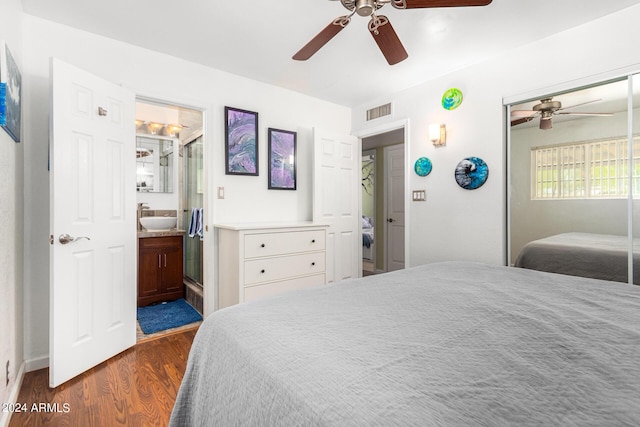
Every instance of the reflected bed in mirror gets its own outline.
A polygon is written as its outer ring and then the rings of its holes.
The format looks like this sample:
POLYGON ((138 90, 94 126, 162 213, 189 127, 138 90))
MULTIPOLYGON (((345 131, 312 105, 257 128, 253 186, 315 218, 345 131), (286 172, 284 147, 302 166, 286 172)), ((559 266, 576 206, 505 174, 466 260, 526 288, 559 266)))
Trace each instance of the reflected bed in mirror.
POLYGON ((163 137, 155 135, 137 135, 136 140, 137 178, 137 192, 173 193, 174 169, 174 150, 176 146, 175 139, 163 137))

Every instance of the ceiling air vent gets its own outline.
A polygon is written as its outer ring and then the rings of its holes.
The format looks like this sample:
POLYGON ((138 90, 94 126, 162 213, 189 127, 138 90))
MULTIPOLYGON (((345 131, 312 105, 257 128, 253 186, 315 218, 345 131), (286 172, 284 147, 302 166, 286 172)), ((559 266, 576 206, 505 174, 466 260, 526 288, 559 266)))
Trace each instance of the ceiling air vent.
POLYGON ((372 108, 366 111, 366 120, 368 121, 387 116, 391 114, 391 102, 383 105, 372 108))

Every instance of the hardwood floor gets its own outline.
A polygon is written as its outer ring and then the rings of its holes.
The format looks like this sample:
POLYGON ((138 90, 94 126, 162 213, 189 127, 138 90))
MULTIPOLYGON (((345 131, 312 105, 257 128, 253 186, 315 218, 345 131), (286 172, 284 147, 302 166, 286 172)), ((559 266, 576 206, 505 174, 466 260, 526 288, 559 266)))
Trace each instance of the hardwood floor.
POLYGON ((90 426, 94 427, 131 426, 166 426, 186 367, 188 354, 197 328, 140 343, 53 390, 48 387, 48 368, 26 374, 17 400, 27 411, 22 413, 14 412, 9 427, 30 426, 90 426))

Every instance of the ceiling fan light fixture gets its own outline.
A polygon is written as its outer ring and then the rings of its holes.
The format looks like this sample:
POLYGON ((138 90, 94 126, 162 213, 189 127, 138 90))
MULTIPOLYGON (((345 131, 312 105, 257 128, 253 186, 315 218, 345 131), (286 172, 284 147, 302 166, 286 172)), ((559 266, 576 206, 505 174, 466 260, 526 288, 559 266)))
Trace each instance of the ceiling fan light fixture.
POLYGON ((376 8, 376 0, 356 0, 356 13, 360 16, 370 16, 375 12, 376 8))
POLYGON ((540 129, 543 130, 547 130, 552 129, 552 121, 551 117, 547 118, 541 118, 540 123, 540 129))

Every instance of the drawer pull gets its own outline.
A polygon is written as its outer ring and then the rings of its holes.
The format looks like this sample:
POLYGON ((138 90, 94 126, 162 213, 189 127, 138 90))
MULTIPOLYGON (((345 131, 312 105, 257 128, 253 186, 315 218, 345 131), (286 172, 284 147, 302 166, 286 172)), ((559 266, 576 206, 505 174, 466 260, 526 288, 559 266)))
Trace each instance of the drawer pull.
POLYGON ((316 266, 314 265, 317 263, 313 262, 311 264, 312 266, 316 266))
POLYGON ((312 239, 311 243, 315 243, 317 241, 314 239, 312 239))
POLYGON ((263 248, 267 246, 263 243, 264 244, 261 244, 262 249, 263 248))
POLYGON ((265 269, 263 269, 262 268, 261 273, 265 273, 265 269))

